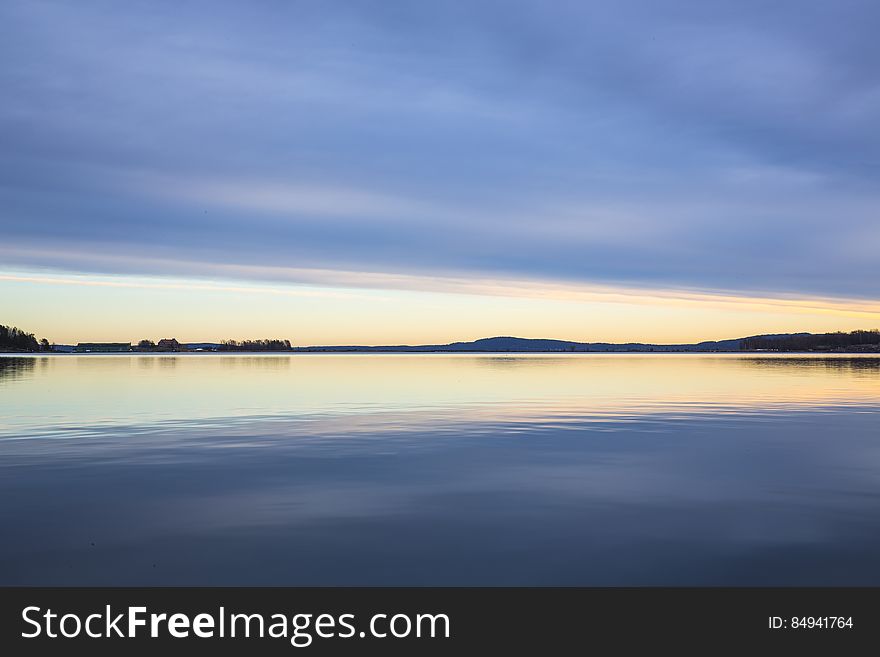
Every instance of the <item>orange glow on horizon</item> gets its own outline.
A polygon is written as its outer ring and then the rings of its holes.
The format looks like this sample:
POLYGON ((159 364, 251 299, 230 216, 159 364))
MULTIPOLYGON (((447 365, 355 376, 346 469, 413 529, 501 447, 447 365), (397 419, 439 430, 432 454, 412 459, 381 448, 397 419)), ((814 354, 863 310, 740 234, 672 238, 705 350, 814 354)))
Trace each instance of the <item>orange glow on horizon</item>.
MULTIPOLYGON (((173 336, 187 342, 253 337, 284 337, 298 345, 379 344, 437 344, 503 335, 594 342, 646 342, 671 344, 733 338, 763 333, 850 330, 880 326, 880 302, 870 300, 652 288, 506 279, 416 276, 320 270, 285 270, 290 282, 238 278, 221 279, 91 275, 8 271, 0 275, 6 306, 16 311, 2 320, 60 343, 87 341, 133 341, 173 336)), ((246 272, 233 268, 237 274, 268 275, 262 268, 246 272)))

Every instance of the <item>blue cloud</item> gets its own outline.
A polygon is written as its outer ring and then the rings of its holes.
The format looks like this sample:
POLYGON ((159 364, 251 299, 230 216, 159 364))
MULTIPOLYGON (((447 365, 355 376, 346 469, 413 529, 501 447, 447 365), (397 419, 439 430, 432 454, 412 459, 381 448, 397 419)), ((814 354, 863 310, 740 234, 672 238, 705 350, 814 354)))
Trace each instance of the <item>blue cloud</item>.
POLYGON ((873 2, 604 2, 448 2, 108 3, 5 2, 0 12, 0 192, 4 241, 0 263, 103 271, 108 265, 88 264, 91 253, 164 258, 162 273, 190 272, 192 262, 342 269, 405 274, 484 275, 874 298, 880 266, 879 178, 880 46, 873 33, 880 11, 873 2), (74 265, 59 252, 82 254, 74 265))

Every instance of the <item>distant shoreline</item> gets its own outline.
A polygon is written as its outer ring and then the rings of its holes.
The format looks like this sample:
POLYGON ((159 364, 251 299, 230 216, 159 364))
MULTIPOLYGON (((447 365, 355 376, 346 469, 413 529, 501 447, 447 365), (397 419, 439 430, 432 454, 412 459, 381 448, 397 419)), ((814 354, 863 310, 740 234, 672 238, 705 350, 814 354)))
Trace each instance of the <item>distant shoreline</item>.
POLYGON ((766 334, 723 340, 673 344, 590 342, 500 336, 465 342, 417 345, 353 345, 293 346, 288 339, 229 340, 222 342, 180 342, 173 338, 164 338, 156 342, 145 339, 135 344, 128 342, 81 342, 76 345, 49 345, 46 340, 40 349, 21 348, 38 345, 32 335, 17 333, 27 338, 27 344, 0 345, 0 349, 15 349, 11 353, 144 354, 150 355, 171 353, 208 354, 280 353, 295 354, 329 353, 334 354, 456 353, 525 354, 643 353, 797 353, 880 354, 880 329, 816 334, 804 333, 766 334))
POLYGON ((41 357, 90 356, 99 357, 118 356, 169 357, 194 356, 217 357, 242 355, 251 356, 258 355, 275 356, 356 355, 528 355, 544 356, 627 355, 762 355, 847 355, 880 356, 880 349, 872 350, 841 350, 835 351, 823 350, 801 351, 765 350, 667 350, 651 351, 647 350, 579 351, 574 352, 553 350, 541 351, 537 350, 521 351, 462 350, 452 351, 445 350, 417 351, 393 350, 335 350, 293 349, 288 351, 206 351, 150 352, 133 351, 127 352, 88 352, 84 353, 57 351, 40 352, 0 351, 0 357, 41 357))

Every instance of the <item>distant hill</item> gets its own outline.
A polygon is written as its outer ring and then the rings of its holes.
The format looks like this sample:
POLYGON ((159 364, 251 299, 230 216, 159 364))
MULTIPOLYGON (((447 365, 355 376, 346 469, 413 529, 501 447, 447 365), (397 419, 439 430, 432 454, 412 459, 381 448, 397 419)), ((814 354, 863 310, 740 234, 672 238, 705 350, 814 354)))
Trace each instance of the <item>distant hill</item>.
POLYGON ((457 342, 441 345, 331 346, 295 347, 294 352, 373 352, 394 353, 399 352, 410 353, 433 352, 507 352, 524 353, 607 352, 724 352, 741 351, 746 341, 760 339, 762 345, 796 337, 813 335, 808 333, 774 334, 715 341, 707 341, 689 344, 610 343, 589 343, 549 339, 534 339, 505 336, 479 339, 471 342, 457 342))

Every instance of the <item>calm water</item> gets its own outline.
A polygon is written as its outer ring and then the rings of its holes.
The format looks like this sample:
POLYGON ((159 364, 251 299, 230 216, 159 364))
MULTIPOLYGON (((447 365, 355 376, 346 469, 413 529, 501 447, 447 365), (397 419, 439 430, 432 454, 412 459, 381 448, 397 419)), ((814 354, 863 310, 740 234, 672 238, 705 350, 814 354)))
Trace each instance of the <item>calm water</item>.
POLYGON ((880 359, 871 357, 692 355, 568 355, 561 356, 463 355, 244 355, 0 357, 0 584, 495 585, 880 584, 880 359))

